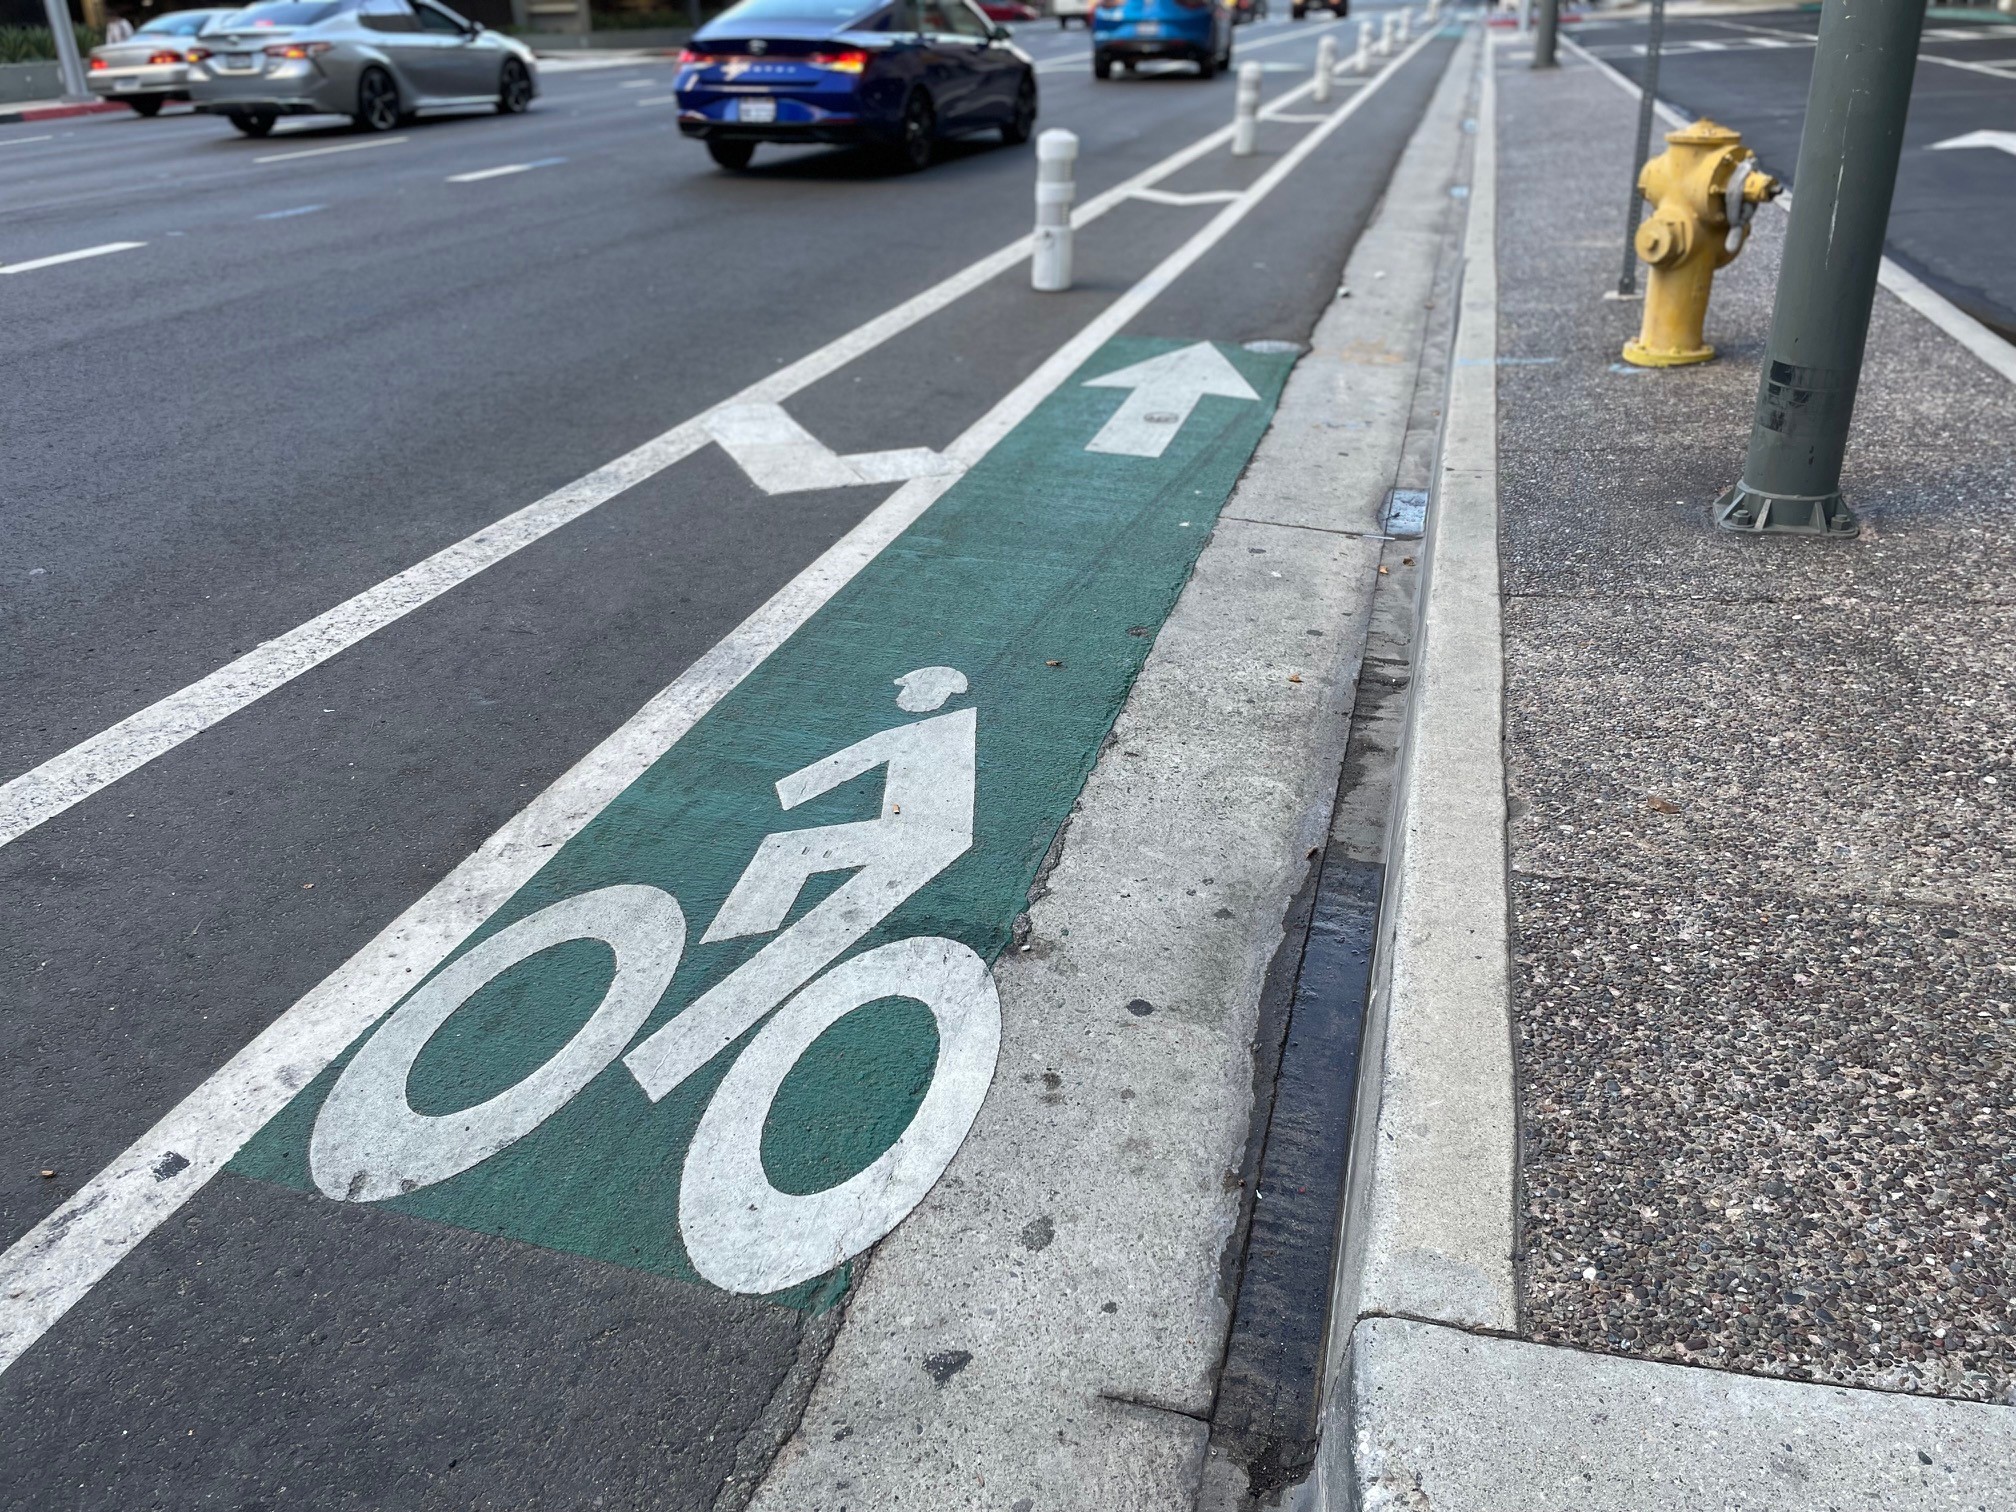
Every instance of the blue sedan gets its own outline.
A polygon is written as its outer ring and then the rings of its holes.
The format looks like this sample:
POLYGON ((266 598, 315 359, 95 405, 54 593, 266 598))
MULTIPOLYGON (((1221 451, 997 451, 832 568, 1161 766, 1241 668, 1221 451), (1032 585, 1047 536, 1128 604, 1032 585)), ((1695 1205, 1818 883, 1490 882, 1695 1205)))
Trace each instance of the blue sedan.
POLYGON ((1206 80, 1231 66, 1234 11, 1230 5, 1211 0, 1099 0, 1092 14, 1093 70, 1097 79, 1108 79, 1116 61, 1131 74, 1143 60, 1174 60, 1192 62, 1206 80))
POLYGON ((942 138, 992 129, 1011 145, 1028 140, 1038 111, 1033 61, 1013 45, 1009 33, 964 0, 745 0, 697 31, 681 58, 676 86, 681 132, 704 141, 716 164, 734 171, 748 167, 758 143, 864 143, 879 146, 905 171, 926 167, 942 138))

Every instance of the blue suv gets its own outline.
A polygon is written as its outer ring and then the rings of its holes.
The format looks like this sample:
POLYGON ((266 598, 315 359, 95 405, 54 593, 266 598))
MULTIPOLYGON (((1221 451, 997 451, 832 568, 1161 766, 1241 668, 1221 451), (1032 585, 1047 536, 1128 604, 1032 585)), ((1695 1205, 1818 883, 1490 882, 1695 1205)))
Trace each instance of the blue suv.
POLYGON ((681 132, 704 142, 717 165, 733 170, 747 168, 759 143, 869 143, 885 148, 899 168, 913 171, 929 164, 939 139, 991 128, 1011 145, 1027 141, 1037 116, 1037 87, 1032 60, 968 0, 745 0, 697 31, 682 56, 675 86, 681 132))
POLYGON ((1205 80, 1231 66, 1233 10, 1215 0, 1101 0, 1091 14, 1094 77, 1107 80, 1116 61, 1131 73, 1143 59, 1170 59, 1193 62, 1205 80))

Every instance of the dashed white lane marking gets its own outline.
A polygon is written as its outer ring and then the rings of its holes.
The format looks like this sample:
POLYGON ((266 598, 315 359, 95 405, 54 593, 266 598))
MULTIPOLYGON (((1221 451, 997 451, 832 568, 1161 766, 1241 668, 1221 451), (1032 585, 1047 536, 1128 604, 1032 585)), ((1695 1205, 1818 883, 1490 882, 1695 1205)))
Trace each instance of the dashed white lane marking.
POLYGON ((635 103, 639 106, 648 106, 672 103, 676 103, 677 99, 676 93, 659 96, 654 96, 639 98, 635 103))
POLYGON ((512 164, 450 176, 445 181, 451 183, 471 183, 520 173, 544 167, 562 164, 567 160, 563 157, 552 157, 524 163, 512 164))
MULTIPOLYGON (((11 1365, 131 1251, 206 1184, 252 1135, 547 862, 554 848, 572 838, 930 507, 954 480, 943 475, 916 478, 905 484, 528 805, 398 918, 308 993, 58 1208, 0 1255, 0 1371, 11 1365)), ((1410 44, 1361 90, 1285 152, 1245 191, 1076 333, 944 450, 944 456, 961 469, 974 466, 1085 362, 1233 230, 1436 34, 1430 31, 1410 44)), ((1029 255, 1026 237, 736 397, 743 402, 777 402, 1029 255)), ((696 418, 552 497, 576 496, 571 518, 702 445, 703 427, 696 418), (577 492, 599 479, 609 491, 584 503, 577 492)), ((420 564, 424 567, 510 532, 529 509, 420 564)), ((1187 163, 1226 144, 1233 132, 1228 124, 1173 156, 1187 163)), ((1140 183, 1130 180, 1085 205, 1122 203, 1140 183)), ((0 789, 0 827, 9 822, 10 786, 0 789)), ((1147 173, 1160 175, 1182 165, 1167 158, 1147 173)), ((352 604, 414 575, 412 569, 352 604)), ((514 535, 507 554, 532 538, 514 535)))
POLYGON ((618 87, 624 89, 647 88, 657 81, 646 79, 633 79, 619 82, 618 87))
POLYGON ((129 241, 109 243, 7 265, 0 265, 0 275, 9 275, 29 272, 49 267, 97 257, 145 246, 146 242, 129 241))
MULTIPOLYGON (((1169 206, 1182 207, 1228 203, 1239 198, 1239 191, 1234 190, 1187 192, 1171 191, 1153 188, 1143 188, 1135 191, 1132 197, 1137 200, 1169 206)), ((1305 120, 1309 117, 1276 117, 1275 119, 1305 120)))
POLYGON ((256 164, 266 164, 370 149, 405 143, 410 139, 402 135, 375 137, 369 140, 312 148, 299 149, 276 154, 263 155, 252 159, 256 164))
POLYGON ((43 134, 34 136, 18 137, 0 140, 0 147, 20 145, 31 143, 48 141, 54 139, 54 134, 43 134))
POLYGON ((327 205, 313 204, 262 213, 254 218, 261 220, 280 220, 315 213, 326 209, 327 205))
MULTIPOLYGON (((773 374, 679 424, 635 449, 257 647, 0 786, 0 847, 5 845, 476 575, 710 444, 709 415, 729 405, 781 402, 948 306, 1029 257, 1031 237, 1023 236, 773 374)), ((1229 122, 1080 205, 1072 214, 1073 227, 1084 227, 1146 188, 1225 146, 1233 134, 1229 122)), ((1435 35, 1427 32, 1354 95, 1350 109, 1435 35)), ((1314 87, 1308 80, 1283 94, 1260 111, 1263 120, 1291 106, 1314 87)))

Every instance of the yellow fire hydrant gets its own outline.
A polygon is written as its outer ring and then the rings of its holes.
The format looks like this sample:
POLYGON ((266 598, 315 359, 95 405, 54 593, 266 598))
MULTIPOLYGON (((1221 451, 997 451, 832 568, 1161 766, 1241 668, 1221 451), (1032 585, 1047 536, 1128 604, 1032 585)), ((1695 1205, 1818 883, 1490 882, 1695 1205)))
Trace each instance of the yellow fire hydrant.
POLYGON ((1755 206, 1778 195, 1782 187, 1776 179, 1757 170, 1754 155, 1743 147, 1739 133, 1704 119, 1666 136, 1668 151, 1646 163, 1638 179, 1638 190, 1655 208, 1638 227, 1633 244, 1639 258, 1650 266, 1640 335, 1623 347, 1624 361, 1649 368, 1706 362, 1716 354, 1702 336, 1714 271, 1733 261, 1744 245, 1755 206))

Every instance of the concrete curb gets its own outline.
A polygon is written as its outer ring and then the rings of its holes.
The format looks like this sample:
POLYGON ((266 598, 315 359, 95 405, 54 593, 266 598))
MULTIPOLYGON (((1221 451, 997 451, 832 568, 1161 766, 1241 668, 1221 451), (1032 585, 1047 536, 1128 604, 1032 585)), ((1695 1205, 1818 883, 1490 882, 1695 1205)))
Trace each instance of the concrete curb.
POLYGON ((84 102, 31 103, 0 108, 0 125, 63 119, 79 116, 128 111, 128 107, 118 101, 90 101, 84 102))
POLYGON ((1456 350, 1430 521, 1411 720, 1389 874, 1388 979, 1377 1087, 1377 1121, 1362 1209, 1363 1280, 1346 1316, 1386 1312, 1498 1331, 1517 1325, 1512 1261, 1516 1132, 1509 1009, 1502 689, 1497 563, 1495 173, 1493 94, 1486 41, 1463 268, 1456 350))

